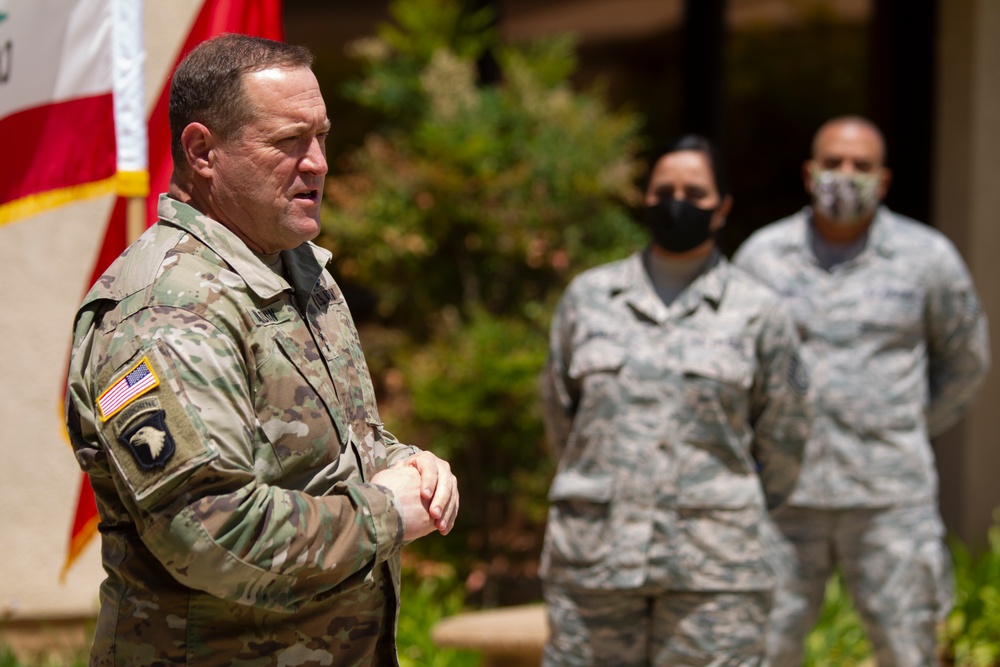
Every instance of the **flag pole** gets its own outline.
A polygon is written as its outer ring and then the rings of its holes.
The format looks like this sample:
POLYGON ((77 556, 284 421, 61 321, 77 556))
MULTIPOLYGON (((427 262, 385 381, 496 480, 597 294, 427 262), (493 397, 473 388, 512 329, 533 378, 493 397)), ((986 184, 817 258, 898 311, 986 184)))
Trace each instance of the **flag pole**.
POLYGON ((127 199, 126 210, 126 245, 131 245, 146 229, 146 198, 133 196, 127 199))

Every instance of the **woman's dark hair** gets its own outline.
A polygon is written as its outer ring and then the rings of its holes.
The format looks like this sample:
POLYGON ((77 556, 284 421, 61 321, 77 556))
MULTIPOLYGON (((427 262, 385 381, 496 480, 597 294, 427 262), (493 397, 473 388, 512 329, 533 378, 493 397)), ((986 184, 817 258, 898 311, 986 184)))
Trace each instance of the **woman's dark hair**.
POLYGON ((704 136, 693 134, 686 134, 670 141, 661 146, 650 155, 647 163, 646 178, 644 189, 648 187, 649 180, 656 165, 666 155, 681 151, 695 151, 704 154, 708 161, 720 198, 723 199, 730 194, 729 183, 722 166, 721 159, 712 142, 704 136))

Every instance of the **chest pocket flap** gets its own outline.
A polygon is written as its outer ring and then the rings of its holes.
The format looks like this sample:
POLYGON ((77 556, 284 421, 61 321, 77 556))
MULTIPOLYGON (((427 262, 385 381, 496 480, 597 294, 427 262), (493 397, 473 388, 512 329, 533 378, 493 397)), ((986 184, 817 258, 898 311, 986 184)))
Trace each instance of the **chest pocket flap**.
POLYGON ((751 386, 753 379, 751 363, 741 354, 727 347, 720 347, 695 351, 686 350, 681 367, 685 375, 711 379, 745 390, 751 386))
POLYGON ((608 473, 587 475, 572 471, 561 471, 554 479, 548 495, 550 501, 573 500, 584 500, 594 502, 609 502, 613 495, 613 476, 608 473))
POLYGON ((616 372, 623 366, 626 356, 626 350, 622 343, 606 338, 590 338, 574 351, 569 370, 570 377, 577 380, 589 374, 603 372, 612 373, 616 372))

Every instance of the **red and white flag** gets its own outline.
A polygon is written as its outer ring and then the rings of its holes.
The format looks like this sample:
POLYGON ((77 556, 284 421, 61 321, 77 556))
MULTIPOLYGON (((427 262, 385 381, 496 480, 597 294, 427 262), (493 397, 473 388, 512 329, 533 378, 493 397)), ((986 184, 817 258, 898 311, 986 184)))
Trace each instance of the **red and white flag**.
POLYGON ((144 104, 144 55, 142 37, 142 0, 0 0, 0 144, 5 158, 0 162, 0 226, 77 199, 116 192, 125 196, 144 196, 148 193, 147 152, 144 104))
MULTIPOLYGON (((212 37, 226 32, 247 34, 281 41, 283 37, 282 10, 281 0, 204 0, 184 41, 158 97, 149 113, 148 124, 142 131, 148 134, 150 187, 146 203, 146 226, 156 222, 158 194, 167 190, 173 166, 170 154, 170 137, 168 117, 169 76, 183 58, 198 44, 212 37)), ((96 533, 99 519, 94 496, 86 474, 81 477, 78 497, 70 532, 64 575, 96 533)), ((111 213, 99 254, 96 259, 91 279, 84 291, 102 275, 104 271, 128 245, 125 197, 120 195, 111 213)), ((1 8, 5 0, 0 0, 1 8)))

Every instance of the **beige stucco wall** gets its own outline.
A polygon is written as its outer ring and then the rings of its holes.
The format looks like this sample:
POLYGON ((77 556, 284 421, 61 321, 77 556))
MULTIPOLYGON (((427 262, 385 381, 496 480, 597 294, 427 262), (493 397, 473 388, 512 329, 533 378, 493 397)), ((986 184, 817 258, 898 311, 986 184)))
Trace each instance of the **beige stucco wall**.
MULTIPOLYGON (((938 5, 939 16, 937 120, 935 194, 935 217, 938 227, 952 238, 967 261, 992 325, 991 347, 995 366, 1000 363, 1000 349, 997 344, 1000 327, 1000 112, 1000 87, 997 77, 1000 66, 1000 3, 995 0, 941 0, 938 5)), ((936 443, 942 474, 942 505, 947 523, 967 538, 982 540, 990 523, 993 508, 1000 506, 1000 411, 996 407, 1000 399, 1000 372, 992 371, 973 410, 962 425, 936 443)))
MULTIPOLYGON (((70 341, 70 330, 76 307, 85 292, 112 203, 110 196, 79 202, 21 221, 0 226, 0 314, 0 442, 5 458, 0 471, 0 533, 6 540, 0 552, 0 619, 87 615, 96 611, 98 586, 102 578, 97 540, 93 541, 69 573, 64 584, 59 581, 81 476, 62 432, 60 399, 70 341)), ((145 24, 147 55, 146 82, 148 101, 156 98, 201 0, 146 0, 145 24)))

